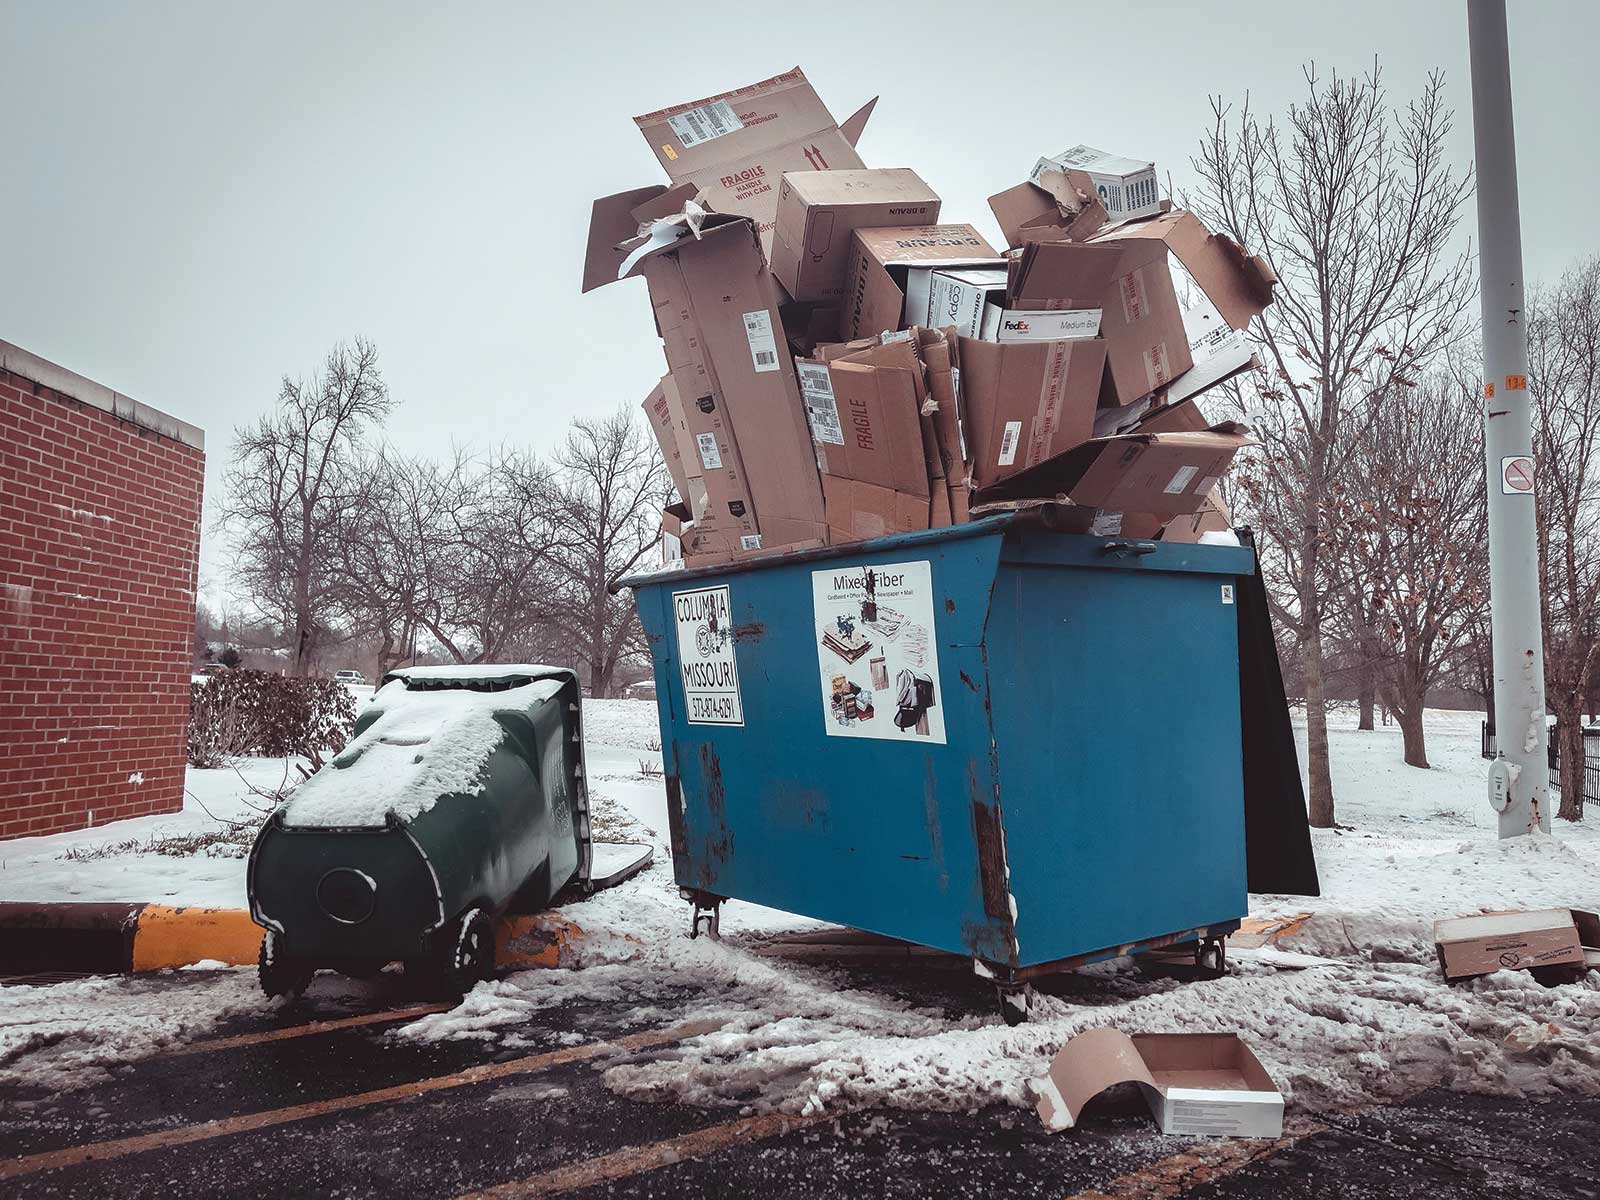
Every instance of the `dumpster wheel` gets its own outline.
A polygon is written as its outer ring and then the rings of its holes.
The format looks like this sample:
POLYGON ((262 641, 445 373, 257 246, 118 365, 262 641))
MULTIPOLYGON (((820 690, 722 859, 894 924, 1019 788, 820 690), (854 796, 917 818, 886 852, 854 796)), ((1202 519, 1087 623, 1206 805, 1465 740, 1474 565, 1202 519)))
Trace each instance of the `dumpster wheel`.
POLYGON ((421 974, 426 987, 441 994, 458 997, 466 994, 481 980, 488 978, 494 970, 495 934, 493 922, 483 909, 474 907, 435 935, 432 950, 426 958, 406 961, 406 974, 421 974))
POLYGON ((1226 956, 1225 941, 1220 938, 1203 938, 1197 942, 1194 954, 1195 967, 1203 979, 1218 979, 1224 977, 1228 972, 1226 956))
POLYGON ((258 978, 263 992, 270 998, 285 996, 293 998, 298 997, 309 983, 314 973, 310 965, 288 956, 282 935, 270 928, 263 936, 258 954, 258 978))

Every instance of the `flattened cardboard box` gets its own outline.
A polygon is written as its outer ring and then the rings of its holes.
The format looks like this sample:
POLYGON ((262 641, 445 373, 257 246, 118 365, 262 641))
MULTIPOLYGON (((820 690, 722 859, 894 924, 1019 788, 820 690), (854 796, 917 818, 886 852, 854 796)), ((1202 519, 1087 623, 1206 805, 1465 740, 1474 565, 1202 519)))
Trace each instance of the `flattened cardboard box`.
POLYGON ((721 534, 730 547, 754 548, 760 544, 760 522, 734 432, 712 390, 690 391, 687 403, 677 379, 691 375, 689 371, 675 370, 662 380, 662 388, 670 410, 681 414, 691 447, 685 456, 689 507, 701 543, 721 534))
POLYGON ((810 436, 778 310, 777 289, 757 246, 750 220, 709 216, 698 238, 686 236, 641 258, 632 270, 645 276, 674 377, 684 394, 686 415, 694 432, 697 410, 709 396, 732 431, 765 549, 826 537, 820 481, 811 455, 796 452, 809 443, 810 436))
POLYGON ((1104 1026, 1072 1037, 1053 1059, 1046 1075, 1032 1083, 1040 1119, 1051 1132, 1075 1127, 1088 1101, 1116 1083, 1137 1082, 1162 1133, 1170 1134, 1253 1137, 1279 1137, 1283 1129, 1284 1100, 1272 1078, 1248 1046, 1235 1034, 1143 1034, 1130 1036, 1104 1026))
POLYGON ((785 174, 779 188, 776 228, 771 253, 772 272, 795 301, 841 302, 845 294, 851 233, 858 228, 933 225, 939 220, 940 200, 912 170, 901 168, 809 171, 785 174))
POLYGON ((818 465, 825 476, 872 484, 928 501, 929 483, 926 472, 915 369, 873 366, 841 360, 830 362, 801 362, 798 369, 816 447, 818 465))
POLYGON ((1001 344, 962 337, 958 340, 961 394, 973 486, 982 488, 1044 462, 1090 437, 1105 362, 1106 344, 1099 338, 1001 344))
POLYGON ((1132 433, 1087 441, 1040 464, 984 489, 975 499, 981 503, 1022 498, 1066 496, 1073 504, 1105 512, 1148 514, 1164 522, 1199 510, 1240 449, 1255 444, 1243 426, 1226 422, 1201 432, 1132 433))
POLYGON ((1499 971, 1582 963, 1586 960, 1573 911, 1565 909, 1476 915, 1435 921, 1434 936, 1442 971, 1447 981, 1499 971))
POLYGON ((742 88, 635 117, 635 123, 674 184, 692 180, 704 192, 712 210, 750 217, 756 224, 763 254, 771 252, 780 178, 785 172, 864 168, 854 146, 876 100, 869 102, 840 127, 807 81, 799 67, 788 72, 742 88))
POLYGON ((964 223, 919 227, 896 227, 854 230, 851 235, 846 294, 841 318, 842 334, 851 339, 900 329, 909 305, 904 283, 910 267, 1004 266, 1004 260, 973 226, 964 223))
POLYGON ((929 528, 929 500, 862 481, 824 476, 823 485, 831 544, 838 544, 898 533, 929 528))

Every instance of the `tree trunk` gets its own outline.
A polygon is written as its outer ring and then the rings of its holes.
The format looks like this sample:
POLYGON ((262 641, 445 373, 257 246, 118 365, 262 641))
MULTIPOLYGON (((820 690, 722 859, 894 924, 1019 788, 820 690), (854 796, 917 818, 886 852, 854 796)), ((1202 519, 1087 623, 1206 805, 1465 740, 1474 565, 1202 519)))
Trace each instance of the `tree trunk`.
POLYGON ((1394 705, 1396 716, 1402 733, 1404 760, 1407 765, 1423 769, 1431 768, 1426 756, 1423 716, 1423 705, 1420 698, 1408 697, 1404 706, 1394 705))
POLYGON ((1359 682, 1359 716, 1358 729, 1364 731, 1374 731, 1374 715, 1377 699, 1376 672, 1368 661, 1360 667, 1359 682))
POLYGON ((1319 625, 1319 614, 1312 613, 1307 635, 1302 644, 1305 680, 1305 699, 1307 715, 1308 773, 1310 783, 1308 808, 1310 825, 1319 828, 1332 828, 1335 824, 1334 806, 1329 753, 1322 637, 1319 625))
POLYGON ((1558 734, 1559 742, 1561 797, 1557 816, 1570 821, 1582 821, 1584 802, 1583 789, 1586 771, 1586 748, 1581 717, 1581 704, 1574 704, 1570 712, 1558 712, 1558 734))

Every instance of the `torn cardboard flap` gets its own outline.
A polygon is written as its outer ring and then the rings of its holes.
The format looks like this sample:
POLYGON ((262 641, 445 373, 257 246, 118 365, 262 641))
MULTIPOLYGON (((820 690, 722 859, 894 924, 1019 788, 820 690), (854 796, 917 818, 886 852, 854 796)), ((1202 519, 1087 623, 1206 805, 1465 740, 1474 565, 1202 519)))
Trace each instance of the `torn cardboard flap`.
POLYGON ((1171 251, 1228 324, 1236 330, 1242 330, 1272 302, 1272 290, 1278 278, 1263 258, 1249 255, 1230 238, 1210 232, 1192 212, 1176 208, 1144 220, 1134 221, 1101 232, 1091 240, 1096 244, 1159 242, 1171 251))
POLYGON ((1077 171, 1086 174, 1112 221, 1123 221, 1155 213, 1159 210, 1161 200, 1153 162, 1119 157, 1082 144, 1056 155, 1039 158, 1030 175, 1030 181, 1046 185, 1050 174, 1077 171))
POLYGON ((1243 425, 1224 423, 1201 432, 1131 433, 1086 441, 1037 465, 984 488, 974 499, 978 503, 1033 497, 1064 496, 1075 505, 1108 512, 1149 514, 1161 521, 1196 512, 1227 470, 1239 449, 1256 444, 1243 425))
POLYGON ((1235 1034, 1147 1034, 1131 1036, 1107 1027, 1088 1030, 1073 1037, 1054 1057, 1046 1075, 1032 1082, 1039 1115, 1047 1130, 1057 1131, 1075 1127, 1088 1101, 1118 1083, 1138 1083, 1163 1134, 1276 1137, 1282 1134, 1284 1104, 1282 1094, 1251 1049, 1235 1034))
POLYGON ((1090 178, 1084 172, 1052 170, 1043 174, 1039 182, 1025 182, 989 197, 988 203, 1010 247, 1018 247, 1030 242, 1067 240, 1080 242, 1104 226, 1108 218, 1104 205, 1095 192, 1090 178))
POLYGON ((798 67, 788 72, 742 88, 635 117, 635 123, 674 184, 692 179, 705 193, 713 210, 750 217, 755 222, 764 254, 771 252, 780 178, 785 172, 864 168, 853 146, 875 102, 870 102, 847 121, 850 137, 841 129, 798 67))

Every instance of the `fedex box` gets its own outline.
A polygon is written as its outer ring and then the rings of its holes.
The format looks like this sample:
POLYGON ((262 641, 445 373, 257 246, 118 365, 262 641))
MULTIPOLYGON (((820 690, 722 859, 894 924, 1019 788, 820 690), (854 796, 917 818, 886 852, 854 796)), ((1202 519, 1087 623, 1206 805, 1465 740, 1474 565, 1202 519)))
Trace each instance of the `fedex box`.
POLYGON ((1111 221, 1117 222, 1160 212, 1160 196, 1153 162, 1122 158, 1082 144, 1054 156, 1039 158, 1030 175, 1030 182, 1040 186, 1047 173, 1080 171, 1088 176, 1111 221))
POLYGON ((779 187, 776 224, 771 256, 771 270, 794 300, 838 303, 845 293, 851 232, 856 228, 921 226, 937 223, 941 201, 913 170, 901 168, 881 169, 807 171, 785 174, 779 187))

